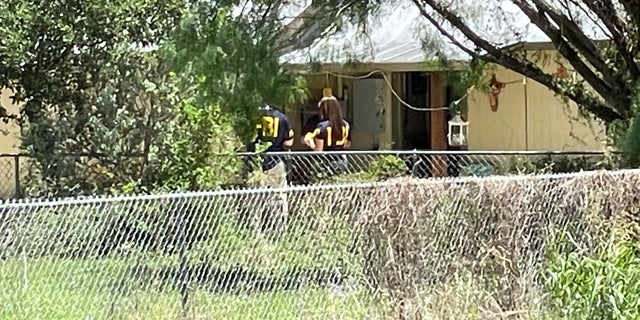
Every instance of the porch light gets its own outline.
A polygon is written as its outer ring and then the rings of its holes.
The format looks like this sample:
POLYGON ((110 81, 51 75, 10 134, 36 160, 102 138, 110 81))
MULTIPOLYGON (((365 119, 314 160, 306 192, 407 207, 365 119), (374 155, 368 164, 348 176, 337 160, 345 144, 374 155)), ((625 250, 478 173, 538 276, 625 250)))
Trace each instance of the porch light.
POLYGON ((459 113, 456 113, 454 117, 448 122, 448 132, 447 136, 448 138, 448 142, 450 146, 467 146, 467 136, 468 126, 469 122, 463 121, 459 113))

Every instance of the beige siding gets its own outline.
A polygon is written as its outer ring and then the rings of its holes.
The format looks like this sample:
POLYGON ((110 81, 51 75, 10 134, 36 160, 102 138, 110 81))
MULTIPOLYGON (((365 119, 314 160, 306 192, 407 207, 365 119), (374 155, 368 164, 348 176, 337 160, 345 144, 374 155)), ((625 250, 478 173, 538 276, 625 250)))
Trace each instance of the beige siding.
MULTIPOLYGON (((563 102, 544 86, 532 80, 523 81, 523 75, 498 67, 494 70, 498 80, 505 83, 509 83, 502 91, 499 97, 499 108, 495 113, 490 108, 488 94, 478 91, 474 91, 468 100, 469 134, 469 150, 571 150, 575 151, 592 150, 602 150, 605 135, 604 126, 597 121, 589 120, 578 115, 577 108, 574 103, 567 104, 563 102)), ((551 59, 540 59, 539 65, 547 72, 552 72, 559 66, 551 59)), ((547 52, 546 57, 552 56, 553 52, 547 52)))
MULTIPOLYGON (((14 120, 7 123, 0 121, 0 153, 6 154, 7 153, 15 153, 19 151, 20 143, 20 127, 14 120)), ((9 89, 2 89, 0 92, 0 102, 3 107, 7 109, 7 114, 18 114, 21 106, 13 104, 11 99, 12 93, 9 89)))
MULTIPOLYGON (((16 157, 6 155, 20 152, 20 127, 14 120, 7 123, 0 121, 0 154, 4 154, 0 158, 0 198, 7 198, 14 195, 16 188, 15 182, 16 180, 15 174, 16 168, 16 157)), ((9 114, 16 114, 20 111, 19 105, 12 104, 12 91, 3 88, 0 92, 0 102, 9 114)), ((22 170, 24 175, 24 168, 26 167, 23 163, 25 159, 21 159, 22 170)))

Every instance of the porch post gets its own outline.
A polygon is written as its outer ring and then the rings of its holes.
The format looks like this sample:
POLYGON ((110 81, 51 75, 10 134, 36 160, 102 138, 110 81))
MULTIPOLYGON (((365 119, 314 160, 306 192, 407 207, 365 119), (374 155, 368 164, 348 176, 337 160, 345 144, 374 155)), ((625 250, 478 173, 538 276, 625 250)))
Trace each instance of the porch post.
MULTIPOLYGON (((380 150, 388 150, 393 149, 393 96, 392 89, 386 86, 385 85, 385 89, 383 99, 383 104, 384 108, 382 116, 381 114, 382 122, 381 135, 379 139, 380 150)), ((387 79, 391 84, 392 87, 394 86, 393 79, 393 72, 384 72, 387 79)), ((397 88, 393 88, 394 91, 397 88)))
MULTIPOLYGON (((447 150, 447 138, 446 133, 447 127, 446 110, 430 111, 430 121, 429 125, 431 145, 431 150, 447 150)), ((446 88, 442 74, 438 72, 431 72, 430 77, 429 104, 430 108, 441 108, 446 106, 446 88)), ((431 161, 432 173, 433 177, 444 177, 448 175, 447 164, 447 157, 444 155, 433 155, 431 161)))

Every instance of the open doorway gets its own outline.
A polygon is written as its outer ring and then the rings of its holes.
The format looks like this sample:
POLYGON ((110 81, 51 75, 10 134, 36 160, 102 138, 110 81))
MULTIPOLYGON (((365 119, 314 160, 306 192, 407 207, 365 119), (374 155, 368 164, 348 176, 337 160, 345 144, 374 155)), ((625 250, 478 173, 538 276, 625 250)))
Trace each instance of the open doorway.
MULTIPOLYGON (((430 119, 429 112, 414 110, 404 106, 402 113, 402 129, 403 135, 402 148, 407 149, 429 150, 431 146, 430 142, 429 123, 430 119)), ((405 92, 406 102, 412 106, 419 108, 426 108, 429 106, 428 101, 429 96, 430 78, 428 74, 421 72, 407 72, 405 75, 405 92)))

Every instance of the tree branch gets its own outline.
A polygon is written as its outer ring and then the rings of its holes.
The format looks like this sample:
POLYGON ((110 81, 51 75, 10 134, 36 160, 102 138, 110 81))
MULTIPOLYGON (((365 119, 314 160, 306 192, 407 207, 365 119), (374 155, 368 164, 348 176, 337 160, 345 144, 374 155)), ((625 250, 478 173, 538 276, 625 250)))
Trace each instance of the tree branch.
POLYGON ((422 16, 426 19, 445 37, 460 49, 472 57, 479 57, 478 53, 475 52, 469 48, 464 45, 455 38, 454 35, 447 31, 434 17, 427 13, 423 6, 419 4, 418 0, 412 0, 413 2, 418 8, 422 16))
POLYGON ((571 20, 565 15, 553 8, 544 0, 532 0, 532 1, 540 11, 548 15, 560 27, 563 36, 567 38, 568 42, 580 52, 587 60, 594 67, 606 77, 614 81, 614 77, 611 71, 599 53, 599 51, 592 39, 586 36, 576 22, 571 20))
POLYGON ((604 98, 608 105, 624 117, 628 115, 630 105, 620 103, 622 97, 615 91, 619 91, 615 87, 616 83, 610 84, 604 81, 588 66, 584 62, 577 53, 563 37, 563 33, 555 27, 553 27, 544 15, 544 12, 538 12, 523 0, 513 0, 513 3, 517 5, 523 13, 525 13, 535 25, 539 27, 550 39, 558 51, 575 69, 582 77, 600 96, 604 98))
POLYGON ((631 53, 631 47, 627 40, 626 34, 630 32, 626 27, 624 22, 615 14, 615 7, 610 2, 604 1, 600 1, 596 2, 592 0, 581 0, 591 11, 597 15, 599 19, 611 34, 611 38, 616 47, 618 52, 625 61, 627 69, 633 78, 637 78, 640 77, 640 69, 634 59, 635 54, 631 53))
MULTIPOLYGON (((583 6, 584 1, 580 0, 564 0, 568 2, 562 4, 564 8, 569 11, 573 8, 577 8, 601 31, 606 34, 609 34, 610 38, 614 32, 617 32, 617 30, 610 30, 604 26, 600 21, 600 17, 596 16, 594 17, 592 16, 594 12, 590 11, 587 7, 583 6)), ((570 16, 571 21, 576 19, 572 16, 570 16)))
MULTIPOLYGON (((632 25, 637 26, 640 26, 640 3, 636 0, 619 0, 619 2, 624 8, 632 25)), ((611 1, 598 1, 601 2, 607 3, 612 7, 611 1)), ((634 31, 638 32, 638 27, 636 27, 634 31)), ((640 41, 640 39, 636 39, 636 41, 640 41)))
MULTIPOLYGON (((504 50, 499 49, 481 37, 467 26, 462 19, 438 3, 434 0, 412 0, 414 4, 420 8, 423 16, 433 24, 435 20, 426 12, 420 2, 431 7, 437 13, 444 18, 464 35, 468 39, 481 49, 487 52, 487 55, 477 56, 481 59, 487 62, 501 65, 541 84, 553 91, 554 93, 564 95, 578 104, 583 106, 597 117, 606 122, 610 122, 624 118, 619 113, 586 94, 578 92, 570 92, 566 93, 561 90, 551 75, 544 72, 537 66, 529 61, 522 61, 515 58, 510 54, 504 50)), ((443 28, 439 23, 434 25, 442 32, 443 28)), ((446 31, 444 36, 450 35, 449 38, 453 37, 446 31)))

